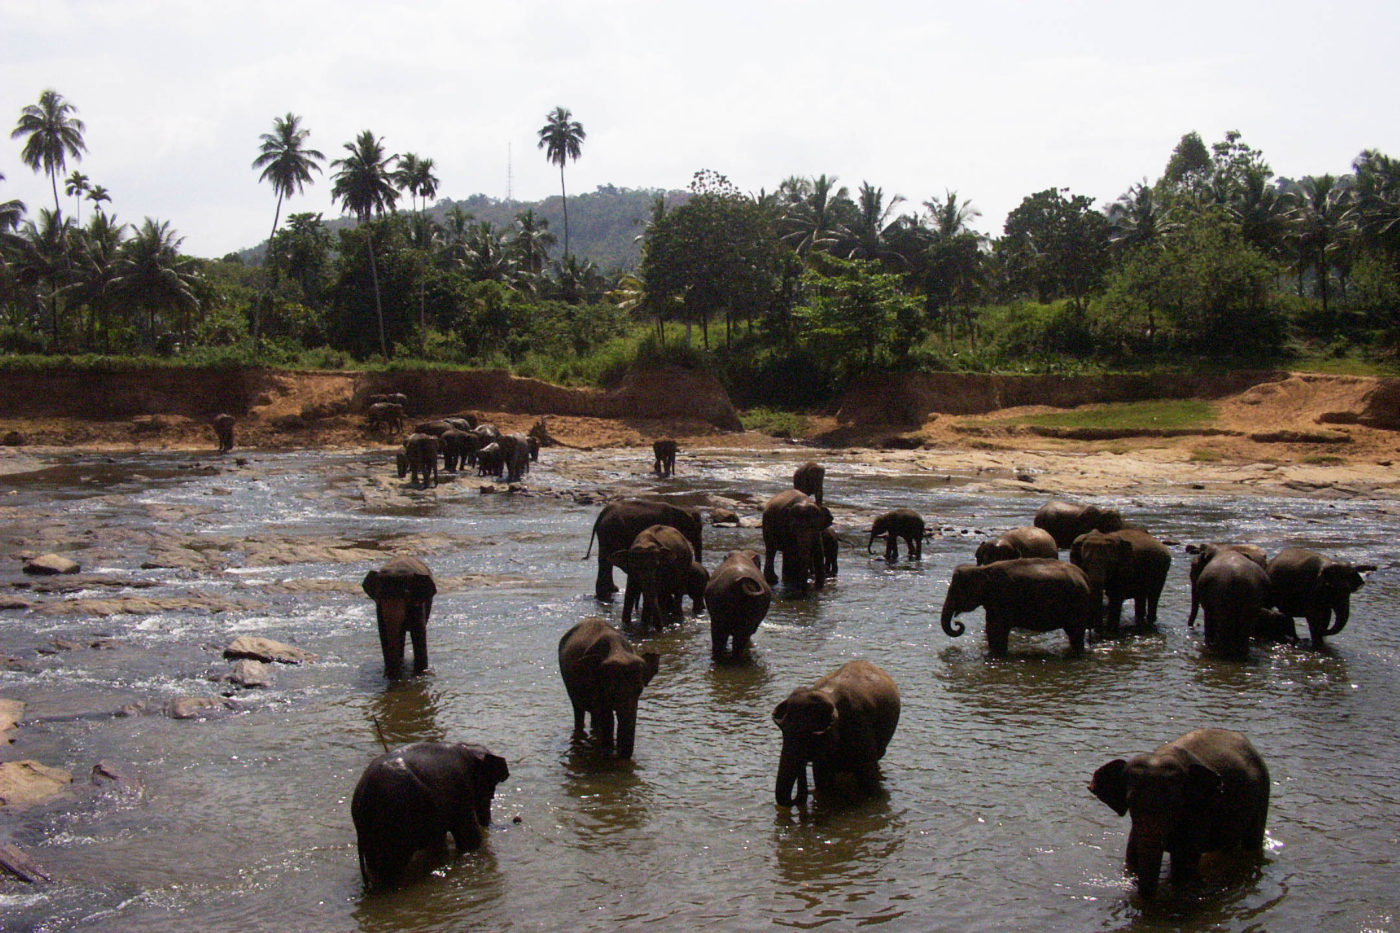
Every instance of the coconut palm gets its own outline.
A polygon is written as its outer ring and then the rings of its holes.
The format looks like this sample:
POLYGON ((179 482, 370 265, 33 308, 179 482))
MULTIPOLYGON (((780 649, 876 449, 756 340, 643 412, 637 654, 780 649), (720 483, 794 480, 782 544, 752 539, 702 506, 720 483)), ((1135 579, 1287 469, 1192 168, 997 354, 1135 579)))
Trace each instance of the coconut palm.
POLYGON ((1289 206, 1287 213, 1296 250, 1296 269, 1300 277, 1307 268, 1314 272, 1323 313, 1328 312, 1330 267, 1343 242, 1344 227, 1349 206, 1349 188, 1345 180, 1325 174, 1320 176, 1307 176, 1295 183, 1289 190, 1289 206))
POLYGON ((1120 248, 1130 250, 1135 247, 1156 244, 1172 227, 1169 208, 1164 208, 1156 198, 1154 189, 1143 181, 1132 186, 1111 205, 1106 212, 1110 225, 1110 241, 1120 248))
POLYGON ((894 212, 897 206, 905 200, 902 195, 895 194, 886 204, 882 189, 863 180, 856 199, 857 216, 843 227, 848 247, 845 251, 847 258, 878 259, 886 262, 892 258, 899 262, 900 258, 888 248, 887 237, 895 221, 894 212))
POLYGON ((99 214, 102 213, 102 203, 111 201, 110 191, 100 184, 92 187, 86 195, 86 199, 94 203, 94 208, 99 214))
POLYGON ((847 187, 836 187, 837 177, 823 174, 811 179, 787 179, 779 189, 786 189, 789 206, 783 221, 784 234, 783 239, 793 245, 798 254, 804 256, 814 250, 825 251, 836 242, 842 214, 851 204, 847 187))
POLYGON ((586 134, 580 122, 572 120, 571 110, 558 106, 547 115, 547 123, 538 130, 538 147, 546 151, 547 161, 559 165, 561 182, 561 198, 563 202, 564 232, 564 255, 566 259, 570 255, 567 198, 564 181, 564 168, 568 160, 577 160, 581 154, 581 146, 586 134))
POLYGON ((180 254, 179 248, 184 240, 171 227, 169 222, 146 218, 142 225, 122 247, 116 261, 111 288, 131 312, 147 311, 147 342, 154 342, 157 317, 161 312, 174 312, 178 317, 182 342, 187 341, 190 328, 190 315, 201 306, 195 290, 200 278, 192 260, 180 254))
POLYGON ((331 163, 337 170, 331 194, 347 210, 355 214, 359 223, 365 227, 375 302, 381 352, 385 358, 389 357, 372 231, 368 224, 372 217, 393 209, 399 194, 394 184, 392 165, 398 157, 385 154, 382 140, 366 129, 352 142, 343 145, 348 155, 331 163))
POLYGON ((302 128, 300 116, 288 112, 285 116, 274 118, 272 132, 261 135, 259 154, 252 164, 253 168, 263 170, 258 180, 271 182, 277 197, 277 201, 271 235, 276 233, 283 199, 295 193, 301 193, 312 180, 311 173, 323 171, 320 164, 326 157, 320 152, 305 146, 310 131, 302 128))
POLYGON ((522 270, 532 276, 538 276, 542 274, 548 261, 550 247, 557 242, 556 237, 548 231, 548 223, 546 219, 537 217, 531 208, 517 214, 515 221, 515 235, 511 244, 522 270))
POLYGON ((420 196, 423 200, 423 208, 426 208, 426 202, 436 194, 440 180, 433 174, 434 160, 430 158, 423 158, 411 153, 406 153, 398 158, 398 166, 394 174, 394 179, 399 189, 410 193, 411 207, 415 212, 419 209, 413 201, 420 196))
POLYGON ((22 160, 36 173, 42 171, 50 177, 55 200, 55 211, 60 211, 57 178, 66 166, 68 156, 79 162, 86 147, 83 137, 85 125, 76 115, 77 109, 55 90, 47 89, 41 92, 38 103, 27 105, 23 108, 18 122, 10 138, 27 137, 21 153, 22 160))
POLYGON ((940 239, 952 238, 961 234, 973 232, 969 223, 982 213, 967 200, 960 200, 957 192, 946 189, 943 198, 934 197, 924 202, 924 206, 929 212, 933 233, 940 239))
POLYGON ((81 225, 80 210, 82 196, 92 188, 88 176, 75 169, 65 180, 65 194, 75 198, 75 223, 81 225))
POLYGON ((18 236, 13 239, 12 272, 18 290, 35 312, 41 314, 46 304, 49 312, 52 336, 57 340, 59 333, 59 293, 65 282, 70 264, 69 221, 62 216, 61 211, 40 208, 34 220, 25 221, 19 228, 18 236))
MULTIPOLYGON (((0 202, 0 233, 17 229, 26 209, 24 203, 16 199, 0 202)), ((0 173, 0 182, 6 177, 0 173)))
POLYGON ((103 322, 104 349, 108 346, 111 328, 107 319, 116 306, 117 261, 121 252, 126 225, 99 211, 91 219, 87 226, 76 231, 71 252, 73 261, 72 280, 63 290, 65 298, 77 305, 86 306, 89 314, 88 331, 88 345, 94 345, 99 319, 103 322))

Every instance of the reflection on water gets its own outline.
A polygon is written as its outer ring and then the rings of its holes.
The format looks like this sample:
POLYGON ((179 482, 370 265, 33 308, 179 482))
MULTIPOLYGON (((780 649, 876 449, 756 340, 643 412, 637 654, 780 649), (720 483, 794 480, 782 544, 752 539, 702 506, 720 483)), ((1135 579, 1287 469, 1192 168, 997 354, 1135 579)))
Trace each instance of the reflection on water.
MULTIPOLYGON (((661 670, 641 696, 635 759, 625 762, 571 737, 572 713, 556 669, 558 635, 587 615, 620 613, 591 599, 594 561, 579 561, 597 508, 547 496, 478 496, 474 480, 409 492, 387 474, 387 455, 255 455, 245 466, 166 454, 81 458, 5 479, 2 544, 86 549, 99 578, 72 594, 24 591, 38 608, 0 613, 0 696, 26 700, 28 721, 6 755, 62 764, 82 781, 98 759, 136 768, 141 794, 98 793, 8 816, 5 833, 53 872, 55 883, 30 891, 0 881, 0 927, 7 929, 279 930, 656 929, 799 927, 989 930, 1391 929, 1400 904, 1389 861, 1400 794, 1400 573, 1378 571, 1353 598, 1352 621, 1326 654, 1292 646, 1257 646, 1243 665, 1203 653, 1199 628, 1187 629, 1186 555, 1177 547, 1157 630, 1093 642, 1082 658, 1067 657, 1064 633, 1013 632, 1009 658, 988 659, 981 611, 963 615, 969 632, 957 641, 943 635, 937 617, 953 566, 970 561, 981 532, 1026 525, 1042 495, 987 492, 966 481, 827 458, 827 489, 846 540, 840 575, 820 593, 779 593, 744 662, 714 665, 704 615, 635 642, 662 655, 661 670), (1274 784, 1267 859, 1209 866, 1201 885, 1142 904, 1121 872, 1128 827, 1084 789, 1093 769, 1206 724, 1243 730, 1267 759, 1274 784), (362 892, 348 801, 363 766, 387 745, 442 739, 484 743, 510 762, 483 850, 431 863, 426 878, 397 893, 362 892), (881 766, 883 793, 872 799, 813 798, 810 808, 775 808, 772 789, 782 740, 770 712, 790 692, 860 656, 890 672, 902 691, 902 720, 881 766), (423 553, 441 583, 429 632, 434 672, 394 683, 384 679, 371 608, 357 587, 366 570, 403 550, 423 553), (159 713, 174 696, 232 694, 220 648, 241 633, 262 634, 315 651, 317 662, 277 668, 273 688, 235 696, 239 711, 204 721, 174 721, 159 713), (871 513, 899 506, 916 508, 938 529, 918 563, 862 555, 871 513), (166 599, 174 607, 92 617, 74 597, 166 599), (299 563, 275 563, 273 543, 291 549, 299 563)), ((1400 566, 1400 519, 1385 502, 1339 509, 1306 500, 1142 498, 1113 503, 1173 541, 1253 540, 1270 551, 1310 542, 1350 561, 1400 566)), ((678 502, 725 496, 749 519, 811 451, 713 452, 658 488, 678 502)), ((705 528, 709 565, 732 548, 760 546, 758 528, 705 528)), ((529 478, 538 488, 589 489, 554 468, 577 454, 552 450, 529 478)), ((648 460, 603 471, 634 492, 649 489, 648 460)), ((0 583, 29 582, 0 567, 0 583)))

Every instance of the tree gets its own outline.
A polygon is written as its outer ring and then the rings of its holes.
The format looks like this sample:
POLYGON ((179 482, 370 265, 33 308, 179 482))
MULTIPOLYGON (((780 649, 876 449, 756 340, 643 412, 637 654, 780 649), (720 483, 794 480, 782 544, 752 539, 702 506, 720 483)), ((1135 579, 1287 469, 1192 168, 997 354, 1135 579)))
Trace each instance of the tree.
POLYGON ((557 241, 554 235, 548 231, 548 221, 537 217, 531 208, 517 214, 515 221, 515 236, 509 244, 527 288, 533 291, 548 262, 549 250, 557 241))
POLYGON ((856 204, 857 214, 853 221, 845 226, 844 232, 848 241, 847 258, 877 259, 887 263, 903 264, 903 258, 888 248, 887 237, 895 221, 894 212, 898 205, 904 201, 903 196, 896 194, 886 203, 882 189, 863 181, 858 192, 856 204))
POLYGON ((934 234, 941 238, 951 238, 967 233, 975 233, 969 223, 982 214, 969 200, 960 200, 957 192, 946 189, 943 198, 933 197, 923 203, 928 212, 934 234))
POLYGON ((357 217, 358 222, 365 227, 367 249, 372 277, 381 353, 387 359, 389 355, 372 231, 369 226, 371 218, 393 208, 397 201, 398 192, 393 183, 391 165, 397 157, 385 154, 382 141, 369 130, 365 130, 352 142, 343 145, 348 155, 331 163, 338 171, 334 180, 331 196, 357 217))
POLYGON ((117 282, 117 263, 122 251, 125 225, 99 211, 90 220, 88 226, 77 231, 72 251, 73 265, 72 281, 64 288, 65 296, 74 303, 88 308, 88 345, 94 347, 100 322, 104 349, 110 348, 111 314, 118 307, 117 282))
POLYGON ((170 226, 169 221, 159 222, 148 217, 121 249, 111 285, 113 291, 129 310, 147 312, 147 342, 155 343, 157 314, 167 311, 176 313, 179 319, 179 331, 183 341, 188 339, 191 313, 199 309, 200 303, 196 290, 200 278, 191 259, 180 254, 179 248, 183 240, 170 226))
POLYGON ((872 260, 846 259, 820 254, 813 257, 803 279, 804 304, 797 313, 807 326, 809 337, 823 347, 824 354, 840 365, 845 364, 854 345, 864 349, 861 369, 868 371, 874 366, 878 349, 891 348, 897 357, 903 357, 923 334, 917 301, 901 292, 898 275, 880 271, 878 263, 872 260))
POLYGON ((793 247, 800 256, 806 256, 813 251, 825 251, 835 244, 843 217, 849 217, 854 209, 846 187, 836 187, 837 177, 823 174, 810 180, 790 179, 783 184, 788 190, 789 206, 783 217, 783 240, 793 247))
POLYGON ((1211 159, 1210 154, 1198 133, 1193 131, 1183 135, 1174 150, 1164 170, 1162 181, 1173 187, 1190 187, 1194 184, 1203 184, 1210 170, 1211 159))
POLYGON ((398 167, 394 174, 395 181, 398 187, 410 194, 411 206, 416 212, 418 208, 411 202, 420 196, 423 200, 423 205, 437 193, 439 182, 438 177, 433 174, 434 160, 430 158, 422 158, 412 153, 407 153, 398 158, 398 167))
POLYGON ((545 149, 547 161, 559 165, 561 184, 561 198, 563 202, 564 230, 564 255, 566 259, 570 255, 569 240, 568 206, 564 180, 564 168, 568 160, 577 161, 581 155, 581 146, 586 134, 580 122, 572 120, 571 110, 558 106, 547 115, 547 123, 538 130, 538 148, 545 149))
POLYGON ((1342 244, 1343 229, 1349 205, 1349 190, 1346 180, 1341 180, 1329 174, 1318 176, 1306 176, 1289 189, 1287 215, 1295 248, 1295 267, 1300 276, 1307 269, 1313 270, 1324 315, 1328 312, 1330 267, 1342 244))
POLYGON ((75 170, 65 179, 65 194, 75 198, 75 223, 81 224, 80 210, 82 195, 91 190, 91 186, 87 175, 75 170))
POLYGON ((68 156, 79 162, 86 148, 83 136, 85 125, 76 115, 77 109, 56 91, 47 88, 40 95, 38 103, 27 105, 23 108, 18 122, 10 138, 27 137, 21 153, 22 160, 36 173, 42 171, 50 177, 55 201, 55 211, 60 211, 57 178, 66 166, 68 156))
POLYGON ((94 208, 98 213, 102 213, 102 203, 111 201, 111 196, 105 186, 99 184, 92 187, 88 192, 86 199, 94 203, 94 208))
POLYGON ((1093 208, 1093 199, 1082 195, 1069 195, 1068 189, 1050 188, 1027 197, 1006 218, 1003 238, 997 243, 997 253, 1004 263, 1013 287, 1033 290, 1042 303, 1061 296, 1070 296, 1076 311, 1083 313, 1088 293, 1097 286, 1106 269, 1109 226, 1107 218, 1093 208))
POLYGON ((323 222, 321 214, 308 212, 289 215, 287 226, 275 233, 269 245, 268 262, 275 269, 299 285, 302 301, 319 308, 323 304, 325 285, 328 277, 332 247, 331 235, 323 222))
MULTIPOLYGON (((24 203, 16 199, 0 202, 0 233, 17 229, 26 209, 24 203)), ((4 175, 0 173, 0 181, 4 180, 4 175)))
MULTIPOLYGON (((262 170, 259 180, 271 182, 277 197, 273 226, 269 238, 269 248, 277 230, 283 198, 300 192, 312 181, 311 172, 322 172, 321 164, 326 157, 318 151, 305 146, 310 131, 302 128, 299 116, 289 112, 285 116, 274 118, 272 132, 261 135, 260 153, 251 166, 262 170)), ((264 293, 254 303, 253 339, 256 347, 261 338, 261 309, 267 293, 265 288, 264 293)))

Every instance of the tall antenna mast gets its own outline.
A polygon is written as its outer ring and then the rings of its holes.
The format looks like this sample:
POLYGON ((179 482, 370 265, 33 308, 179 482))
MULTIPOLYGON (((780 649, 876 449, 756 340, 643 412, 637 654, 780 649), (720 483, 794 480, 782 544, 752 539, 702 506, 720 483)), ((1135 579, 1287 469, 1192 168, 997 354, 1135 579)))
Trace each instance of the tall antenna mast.
POLYGON ((512 151, 512 144, 508 142, 508 156, 507 179, 507 201, 513 200, 513 174, 512 151))

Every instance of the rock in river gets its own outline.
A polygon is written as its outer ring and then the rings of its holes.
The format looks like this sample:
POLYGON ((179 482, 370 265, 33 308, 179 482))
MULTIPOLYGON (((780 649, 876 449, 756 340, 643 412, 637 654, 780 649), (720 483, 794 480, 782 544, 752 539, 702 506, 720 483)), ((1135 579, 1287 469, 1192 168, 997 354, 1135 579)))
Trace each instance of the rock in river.
POLYGON ((72 774, 62 769, 48 766, 32 760, 0 763, 0 808, 22 808, 45 802, 64 793, 72 782, 72 774))
POLYGON ((33 558, 25 563, 23 570, 26 574, 38 575, 77 574, 81 568, 77 562, 57 554, 50 553, 33 558))
POLYGON ((225 658, 233 659, 244 658, 265 662, 277 662, 289 664, 296 664, 316 660, 316 655, 299 648, 270 639, 256 636, 238 636, 223 652, 225 658))

